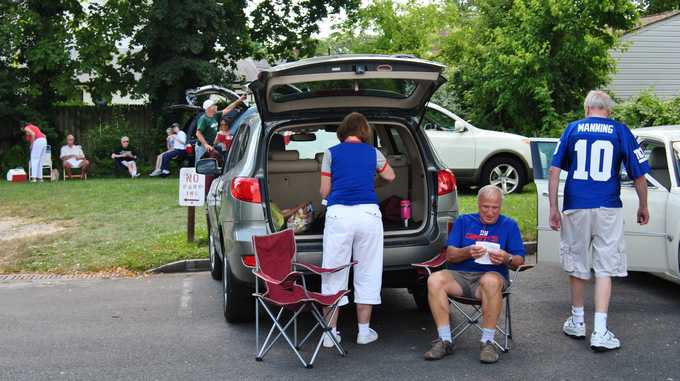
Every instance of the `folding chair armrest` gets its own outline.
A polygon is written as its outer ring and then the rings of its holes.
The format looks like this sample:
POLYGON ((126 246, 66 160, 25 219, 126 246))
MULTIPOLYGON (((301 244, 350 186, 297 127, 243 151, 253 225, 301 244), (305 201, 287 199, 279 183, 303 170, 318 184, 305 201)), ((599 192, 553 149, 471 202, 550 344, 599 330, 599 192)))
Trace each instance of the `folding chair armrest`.
POLYGON ((429 260, 424 262, 410 264, 415 267, 419 267, 427 269, 433 268, 437 268, 444 265, 447 261, 446 251, 443 251, 433 258, 429 260))
POLYGON ((512 269, 513 273, 512 280, 513 283, 517 281, 519 279, 519 275, 520 273, 531 269, 535 267, 537 265, 533 264, 524 264, 512 269))
POLYGON ((295 282, 298 278, 302 276, 302 273, 296 271, 289 273, 286 277, 281 280, 277 280, 264 273, 260 271, 253 271, 254 275, 268 283, 279 285, 291 284, 295 282))
POLYGON ((349 263, 335 268, 324 268, 320 266, 315 265, 301 262, 292 262, 295 267, 299 266, 312 272, 319 275, 326 273, 334 273, 353 265, 357 263, 357 261, 353 261, 349 263))

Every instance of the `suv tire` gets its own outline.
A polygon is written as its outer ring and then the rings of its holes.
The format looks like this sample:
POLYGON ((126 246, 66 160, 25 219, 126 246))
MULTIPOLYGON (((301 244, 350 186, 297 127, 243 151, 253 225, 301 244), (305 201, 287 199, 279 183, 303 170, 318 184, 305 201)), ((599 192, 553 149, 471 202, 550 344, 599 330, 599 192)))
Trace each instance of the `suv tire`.
POLYGON ((527 180, 526 171, 522 162, 516 158, 508 156, 496 156, 488 160, 483 167, 479 181, 480 187, 490 184, 493 180, 507 194, 521 192, 527 180))
POLYGON ((252 290, 246 285, 236 280, 230 268, 228 257, 223 261, 223 277, 222 281, 223 287, 223 312, 225 319, 228 323, 237 323, 250 322, 254 320, 255 299, 252 295, 252 290))

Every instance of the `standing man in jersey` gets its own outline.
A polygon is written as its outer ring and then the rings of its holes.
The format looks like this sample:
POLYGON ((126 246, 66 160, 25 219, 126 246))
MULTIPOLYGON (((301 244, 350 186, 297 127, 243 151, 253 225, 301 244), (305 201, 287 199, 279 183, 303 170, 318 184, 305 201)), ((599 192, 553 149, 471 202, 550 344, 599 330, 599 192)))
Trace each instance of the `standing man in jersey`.
POLYGON ((570 276, 572 313, 563 326, 564 333, 572 338, 584 339, 586 334, 584 319, 584 295, 586 283, 590 278, 592 268, 595 274, 595 303, 594 326, 589 344, 594 351, 606 351, 620 348, 620 341, 607 328, 607 314, 611 293, 611 277, 627 277, 627 262, 624 250, 624 232, 619 172, 622 164, 634 182, 639 201, 637 223, 646 224, 649 219, 647 204, 647 184, 644 176, 649 170, 646 156, 627 126, 608 118, 614 103, 607 94, 601 91, 589 91, 584 103, 586 118, 570 123, 564 131, 554 153, 549 178, 550 225, 553 230, 561 230, 560 258, 563 268, 570 276), (564 192, 563 210, 560 215, 557 194, 561 169, 568 172, 564 192), (592 262, 589 252, 592 248, 592 262))

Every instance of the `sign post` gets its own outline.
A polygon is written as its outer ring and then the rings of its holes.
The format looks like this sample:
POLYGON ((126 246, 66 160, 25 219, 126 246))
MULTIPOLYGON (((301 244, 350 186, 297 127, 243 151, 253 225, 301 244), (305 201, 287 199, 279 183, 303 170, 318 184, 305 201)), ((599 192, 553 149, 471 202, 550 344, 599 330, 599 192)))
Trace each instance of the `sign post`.
POLYGON ((196 173, 195 168, 181 168, 179 179, 179 206, 188 206, 187 223, 187 239, 190 243, 194 241, 195 233, 195 206, 203 206, 205 201, 205 176, 196 173))

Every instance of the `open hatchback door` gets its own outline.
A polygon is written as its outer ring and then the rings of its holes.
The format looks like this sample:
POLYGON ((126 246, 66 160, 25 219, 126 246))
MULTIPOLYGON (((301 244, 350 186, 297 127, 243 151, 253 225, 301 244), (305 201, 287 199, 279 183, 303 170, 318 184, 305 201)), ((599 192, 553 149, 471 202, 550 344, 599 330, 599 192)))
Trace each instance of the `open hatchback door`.
POLYGON ((442 75, 445 66, 434 62, 403 56, 373 55, 342 55, 336 56, 317 57, 280 65, 260 73, 257 80, 251 83, 250 87, 254 94, 259 113, 264 121, 291 119, 301 115, 325 114, 331 111, 341 111, 384 110, 402 115, 415 116, 420 115, 431 96, 446 80, 442 75))

